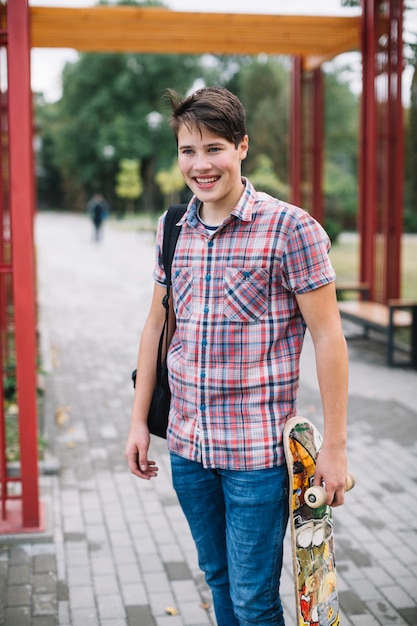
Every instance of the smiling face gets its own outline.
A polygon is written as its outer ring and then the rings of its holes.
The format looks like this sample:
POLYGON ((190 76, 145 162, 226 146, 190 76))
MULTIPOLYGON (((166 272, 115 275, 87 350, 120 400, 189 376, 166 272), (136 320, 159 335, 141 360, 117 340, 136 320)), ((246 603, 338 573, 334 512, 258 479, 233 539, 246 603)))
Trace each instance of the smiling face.
POLYGON ((184 124, 180 128, 178 134, 178 163, 183 176, 186 183, 203 204, 205 213, 216 214, 224 218, 236 205, 243 191, 243 186, 241 178, 241 161, 246 158, 248 147, 248 139, 247 135, 238 143, 237 147, 226 139, 213 133, 202 126, 201 131, 195 126, 189 127, 184 124))

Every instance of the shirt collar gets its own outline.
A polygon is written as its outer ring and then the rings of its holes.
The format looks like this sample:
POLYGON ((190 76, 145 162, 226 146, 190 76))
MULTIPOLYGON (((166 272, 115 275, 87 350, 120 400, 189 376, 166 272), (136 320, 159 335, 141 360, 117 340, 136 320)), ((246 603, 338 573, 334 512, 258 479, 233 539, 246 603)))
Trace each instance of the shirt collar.
MULTIPOLYGON (((242 182, 245 184, 244 189, 239 201, 230 214, 243 221, 251 222, 252 216, 257 198, 256 192, 253 186, 247 178, 242 177, 242 182)), ((189 203, 187 210, 184 215, 178 223, 178 224, 182 226, 186 220, 191 227, 196 227, 199 222, 197 213, 200 205, 200 200, 195 196, 193 196, 189 203)))

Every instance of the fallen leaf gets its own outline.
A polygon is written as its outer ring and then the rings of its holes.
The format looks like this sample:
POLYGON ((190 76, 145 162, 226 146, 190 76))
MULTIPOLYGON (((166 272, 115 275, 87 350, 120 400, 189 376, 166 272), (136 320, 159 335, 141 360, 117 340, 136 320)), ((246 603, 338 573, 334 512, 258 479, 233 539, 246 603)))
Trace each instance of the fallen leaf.
POLYGON ((65 407, 61 407, 56 410, 55 415, 56 424, 61 425, 67 422, 70 418, 70 416, 67 408, 65 407))
POLYGON ((169 616, 170 615, 174 616, 178 614, 177 610, 173 607, 166 607, 165 610, 165 614, 166 612, 169 616))

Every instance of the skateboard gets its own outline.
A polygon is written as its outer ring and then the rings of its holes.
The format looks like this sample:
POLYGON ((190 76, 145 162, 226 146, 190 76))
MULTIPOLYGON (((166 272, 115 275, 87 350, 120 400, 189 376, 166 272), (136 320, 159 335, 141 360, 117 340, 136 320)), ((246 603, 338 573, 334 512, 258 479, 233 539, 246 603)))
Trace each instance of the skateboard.
MULTIPOLYGON (((326 504, 327 497, 324 487, 312 486, 317 456, 322 444, 322 438, 318 430, 308 419, 298 416, 289 419, 284 430, 284 450, 290 480, 289 493, 289 506, 296 603, 297 626, 340 626, 332 513, 332 508, 326 504)), ((350 489, 355 485, 353 475, 348 475, 346 490, 350 489)))

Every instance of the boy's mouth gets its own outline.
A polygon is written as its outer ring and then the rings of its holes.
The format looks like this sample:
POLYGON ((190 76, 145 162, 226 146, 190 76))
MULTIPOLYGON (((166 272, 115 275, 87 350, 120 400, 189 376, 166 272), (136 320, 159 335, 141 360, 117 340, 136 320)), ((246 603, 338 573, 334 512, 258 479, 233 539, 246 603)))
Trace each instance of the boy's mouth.
POLYGON ((195 177, 195 182, 196 180, 197 184, 202 185, 212 184, 216 182, 219 178, 219 176, 212 176, 208 177, 195 177))

